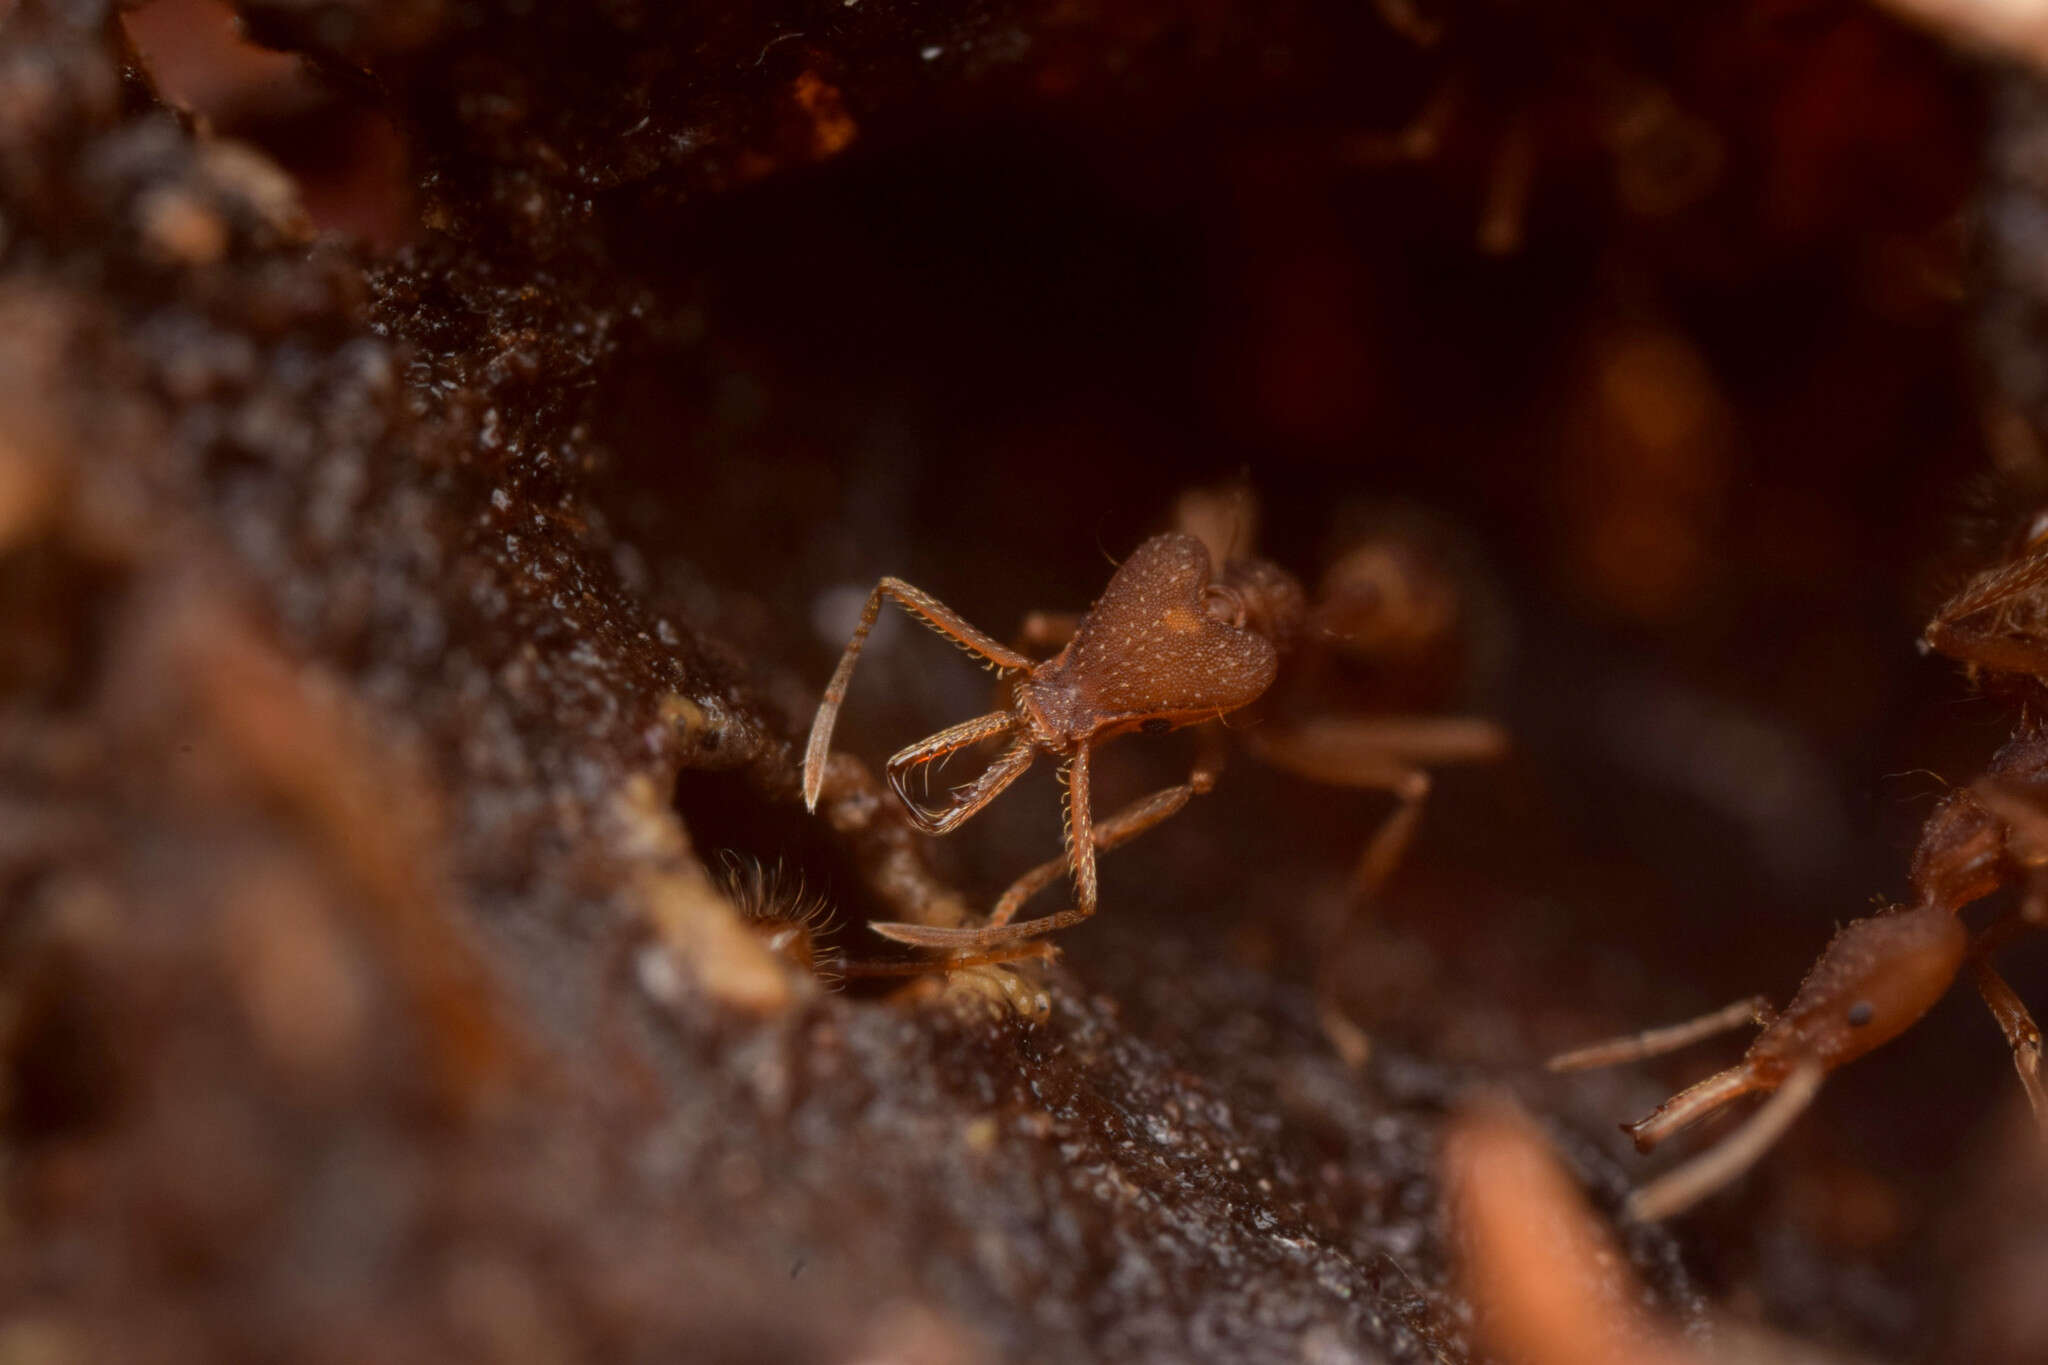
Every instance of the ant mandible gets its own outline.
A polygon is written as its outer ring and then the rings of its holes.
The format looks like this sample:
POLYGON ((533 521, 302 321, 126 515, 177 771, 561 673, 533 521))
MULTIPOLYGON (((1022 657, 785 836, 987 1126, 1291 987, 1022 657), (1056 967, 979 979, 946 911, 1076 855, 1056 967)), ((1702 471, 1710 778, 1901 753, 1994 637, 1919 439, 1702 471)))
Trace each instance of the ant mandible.
POLYGON ((1752 1021, 1764 1026, 1739 1063, 1690 1087, 1625 1129, 1643 1152, 1749 1093, 1772 1095, 1745 1126, 1715 1148, 1634 1193, 1629 1211, 1646 1220, 1674 1215, 1732 1180, 1762 1155, 1814 1097, 1827 1073, 1872 1051, 1911 1027, 1942 997, 1965 966, 2005 1037, 2037 1122, 2048 1130, 2048 1093, 2040 1078, 2041 1036, 2026 1006, 1990 963, 1991 955, 2018 936, 2048 923, 2048 729, 2030 716, 2048 679, 2048 514, 2041 516, 2022 545, 1943 604, 1922 636, 1922 649, 1941 652, 2023 694, 2021 727, 1977 781, 1946 796, 1924 825, 1909 871, 1912 901, 1841 927, 1812 966, 1785 1011, 1774 1015, 1761 997, 1743 1001, 1696 1020, 1581 1049, 1550 1061, 1552 1070, 1574 1070, 1655 1056, 1752 1021), (1958 918, 1963 908, 2010 885, 2022 888, 2019 903, 1973 936, 1958 918))
MULTIPOLYGON (((1100 599, 1080 618, 1035 612, 1025 623, 1026 645, 1058 650, 1040 660, 1000 643, 919 588, 885 576, 872 591, 820 704, 807 742, 803 774, 806 805, 815 810, 825 779, 832 734, 856 661, 885 601, 893 599, 929 627, 983 660, 1012 684, 1009 705, 912 743, 886 761, 887 776, 917 829, 935 835, 953 831, 996 798, 1043 755, 1060 763, 1067 789, 1064 855, 1034 868, 1012 883, 980 926, 948 927, 887 921, 869 926, 895 942, 951 953, 987 953, 1080 923, 1099 908, 1097 858, 1174 815, 1216 783, 1223 758, 1213 730, 1186 781, 1148 795, 1105 819, 1094 816, 1090 773, 1094 751, 1131 731, 1154 734, 1222 720, 1257 703, 1303 647, 1357 645, 1363 616, 1357 583, 1336 573, 1313 605, 1293 575, 1267 560, 1228 554, 1228 538, 1216 531, 1225 499, 1194 495, 1182 502, 1181 523, 1206 535, 1177 531, 1148 538, 1117 567, 1100 599), (909 774, 968 746, 999 739, 1008 743, 978 776, 932 807, 910 791, 909 774), (1019 923, 1016 912, 1065 870, 1075 892, 1072 907, 1019 923)), ((1401 802, 1370 840, 1355 878, 1356 891, 1368 896, 1393 868, 1412 835, 1431 781, 1421 764, 1490 759, 1505 749, 1504 735, 1490 720, 1460 716, 1379 716, 1262 724, 1243 728, 1253 754, 1274 766, 1321 782, 1389 791, 1401 802)), ((1332 1036, 1355 1057, 1363 1040, 1319 997, 1332 1036)))

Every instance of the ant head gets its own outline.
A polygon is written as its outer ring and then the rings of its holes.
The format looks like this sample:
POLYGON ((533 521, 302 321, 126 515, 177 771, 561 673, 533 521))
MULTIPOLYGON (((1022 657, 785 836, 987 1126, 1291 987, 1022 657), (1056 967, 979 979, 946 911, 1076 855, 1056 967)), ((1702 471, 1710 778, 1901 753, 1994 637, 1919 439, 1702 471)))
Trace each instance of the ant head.
POLYGON ((1147 539, 1125 560, 1082 623, 1057 668, 1047 670, 1031 684, 1045 713, 1059 716, 1061 728, 1072 734, 1100 736, 1159 722, 1172 726, 1207 720, 1250 704, 1266 691, 1277 673, 1278 649, 1267 629, 1300 624, 1299 605, 1289 614, 1287 588, 1299 602, 1299 588, 1279 570, 1250 561, 1253 570, 1214 584, 1209 553, 1199 539, 1175 532, 1147 539))
POLYGON ((1745 1060, 1761 1070, 1774 1070, 1808 1060, 1830 1069, 1858 1058, 1912 1026, 1946 991, 1963 963, 1968 934, 1956 916, 1938 904, 1924 903, 1851 922, 1839 930, 1813 965, 1790 1004, 1754 1041, 1745 1060))

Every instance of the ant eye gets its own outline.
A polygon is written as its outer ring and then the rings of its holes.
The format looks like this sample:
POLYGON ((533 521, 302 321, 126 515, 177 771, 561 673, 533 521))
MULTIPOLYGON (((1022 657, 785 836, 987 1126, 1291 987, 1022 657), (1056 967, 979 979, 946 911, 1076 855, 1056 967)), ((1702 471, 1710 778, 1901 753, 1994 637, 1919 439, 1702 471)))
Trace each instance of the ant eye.
POLYGON ((1203 590, 1203 601, 1206 612, 1213 620, 1242 629, 1246 619, 1246 607, 1241 595, 1231 588, 1212 585, 1203 590))
POLYGON ((1145 721, 1140 726, 1141 732, 1148 734, 1162 734, 1167 732, 1172 728, 1170 722, 1164 718, 1156 717, 1145 721))
POLYGON ((1875 1013, 1874 1005, 1867 1001, 1854 1004, 1847 1013, 1847 1021, 1851 1027, 1862 1027, 1870 1023, 1875 1013))

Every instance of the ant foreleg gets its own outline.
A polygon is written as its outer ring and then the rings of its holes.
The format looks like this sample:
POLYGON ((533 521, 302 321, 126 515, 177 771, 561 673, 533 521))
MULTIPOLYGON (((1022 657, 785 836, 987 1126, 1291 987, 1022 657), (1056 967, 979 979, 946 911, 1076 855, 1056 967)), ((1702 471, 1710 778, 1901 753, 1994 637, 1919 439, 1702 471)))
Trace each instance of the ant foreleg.
POLYGON ((889 781, 920 831, 932 835, 948 833, 985 806, 1030 767, 1037 753, 1028 740, 1017 740, 994 759, 972 782, 957 790, 947 806, 934 810, 919 803, 908 789, 908 772, 978 742, 1012 731, 1018 722, 1014 712, 996 712, 956 725, 909 746, 892 756, 884 767, 889 781))
POLYGON ((1099 887, 1096 869, 1096 835, 1091 815, 1089 747, 1084 743, 1077 745, 1065 773, 1068 789, 1066 816, 1067 864, 1072 869, 1076 895, 1075 907, 1022 923, 990 924, 977 927, 944 928, 895 922, 874 922, 868 927, 887 938, 915 946, 956 950, 983 950, 1027 939, 1077 924, 1092 916, 1098 904, 1099 887))
POLYGON ((1752 1024, 1761 1027, 1768 1024, 1774 1013, 1765 997, 1754 996, 1682 1023, 1654 1028, 1573 1050, 1550 1058, 1545 1066, 1552 1072, 1580 1071, 1640 1061, 1675 1051, 1711 1037, 1752 1024))
POLYGON ((886 599, 893 598, 926 626, 992 663, 1000 671, 1029 670, 1033 661, 991 638, 924 591, 893 577, 883 577, 867 599, 854 632, 828 684, 807 741, 803 769, 806 808, 814 811, 821 793, 831 737, 856 661, 886 599))

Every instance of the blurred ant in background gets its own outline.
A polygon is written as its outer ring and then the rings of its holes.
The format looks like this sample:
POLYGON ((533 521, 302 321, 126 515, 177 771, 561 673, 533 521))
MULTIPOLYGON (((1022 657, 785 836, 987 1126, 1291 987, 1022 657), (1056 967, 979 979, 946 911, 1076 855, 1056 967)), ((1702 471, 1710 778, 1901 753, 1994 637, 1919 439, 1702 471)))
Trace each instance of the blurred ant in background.
POLYGON ((1714 1149, 1636 1192, 1629 1207, 1638 1218, 1655 1219, 1677 1213, 1735 1178, 1761 1156, 1812 1099, 1826 1074, 1889 1041, 1921 1019, 1965 967, 2004 1034, 2036 1120, 2048 1131, 2048 1095, 2040 1078, 2041 1035, 2026 1006, 1989 962, 1997 949, 2048 922, 2048 729, 2039 717, 2048 678, 2048 511, 2006 545, 2004 556, 1945 601, 1926 628, 1920 646, 1956 659, 1989 688, 2019 693, 2021 713, 2017 731, 1978 780, 1944 797, 1924 825, 1910 868, 1911 901, 1839 928, 1784 1011, 1774 1015, 1760 997, 1697 1019, 1553 1058, 1552 1070, 1571 1070, 1651 1057, 1751 1021, 1764 1026, 1739 1063, 1679 1093, 1635 1124, 1624 1126, 1642 1152, 1752 1091, 1773 1095, 1748 1123, 1714 1149), (2018 902, 1973 936, 1957 916, 1964 907, 2006 888, 2018 888, 2018 902))
MULTIPOLYGON (((1281 681, 1309 675, 1332 658, 1397 660, 1451 628, 1458 614, 1454 590, 1397 540, 1365 541, 1337 559, 1312 600, 1289 572, 1245 552, 1254 509, 1243 491, 1199 491, 1180 499, 1174 531, 1145 540, 1119 565, 1100 599, 1084 614, 1031 613, 1022 627, 1022 649, 1001 644, 916 587, 885 577, 871 593, 816 713, 804 761, 804 799, 814 809, 825 784, 832 732, 858 656, 885 600, 892 600, 989 666, 1009 685, 1005 706, 904 747, 884 767, 916 828, 933 835, 952 831, 981 810, 1044 755, 1056 761, 1067 789, 1064 854, 1024 873, 1001 895, 983 925, 960 927, 877 921, 869 927, 898 942, 949 954, 931 966, 945 970, 962 954, 987 955, 1086 920, 1098 907, 1097 857, 1161 823, 1213 788, 1224 762, 1223 720, 1256 758, 1323 784, 1387 791, 1399 804, 1369 839, 1352 880, 1357 903, 1374 895, 1409 846, 1431 784, 1427 765, 1496 759, 1507 743, 1495 722, 1471 716, 1406 715, 1293 717, 1286 705, 1303 694, 1281 681), (1202 726, 1200 751, 1187 778, 1099 819, 1093 812, 1090 772, 1094 750, 1124 733, 1156 734, 1202 726), (958 751, 994 739, 1006 744, 979 775, 930 806, 910 790, 909 776, 958 751), (1064 872, 1072 879, 1074 905, 1020 922, 1017 911, 1064 872)), ((1326 952, 1315 991, 1324 1027, 1349 1061, 1362 1062, 1367 1040, 1334 1005, 1326 952)))

